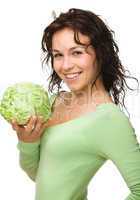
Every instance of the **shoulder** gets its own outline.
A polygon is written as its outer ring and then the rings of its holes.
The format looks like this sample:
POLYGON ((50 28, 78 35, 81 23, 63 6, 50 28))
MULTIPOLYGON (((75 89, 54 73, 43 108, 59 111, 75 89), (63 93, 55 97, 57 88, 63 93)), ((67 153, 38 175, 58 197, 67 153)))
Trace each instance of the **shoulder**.
POLYGON ((92 100, 97 106, 105 103, 114 103, 114 102, 110 94, 106 91, 98 91, 98 90, 94 92, 93 96, 93 100, 92 100))
POLYGON ((129 118, 123 111, 120 107, 114 104, 114 106, 110 106, 109 108, 109 105, 107 110, 106 108, 106 112, 104 112, 105 115, 103 116, 104 126, 102 127, 106 127, 107 130, 115 133, 115 131, 117 135, 123 134, 124 135, 128 135, 131 131, 131 133, 135 131, 135 130, 129 118))
POLYGON ((50 100, 50 101, 52 108, 52 112, 56 110, 54 109, 58 109, 61 105, 62 107, 63 101, 63 100, 65 97, 65 95, 69 92, 65 91, 59 91, 61 92, 51 95, 50 100))
POLYGON ((54 93, 54 94, 50 96, 51 111, 51 115, 48 121, 47 122, 48 126, 51 125, 58 123, 60 121, 60 117, 61 119, 63 115, 61 114, 64 112, 63 109, 64 111, 63 106, 64 108, 63 103, 63 99, 66 92, 67 91, 62 91, 58 93, 54 93))

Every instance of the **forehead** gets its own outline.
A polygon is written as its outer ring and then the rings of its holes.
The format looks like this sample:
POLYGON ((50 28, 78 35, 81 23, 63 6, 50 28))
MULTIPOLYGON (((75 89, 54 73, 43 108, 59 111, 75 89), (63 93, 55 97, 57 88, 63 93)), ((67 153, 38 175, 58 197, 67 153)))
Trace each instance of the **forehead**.
MULTIPOLYGON (((74 39, 74 31, 72 29, 68 28, 63 28, 65 29, 60 30, 55 33, 54 34, 52 38, 52 49, 61 49, 65 48, 68 49, 72 47, 73 46, 79 45, 78 46, 80 45, 76 43, 74 39)), ((79 32, 78 33, 78 37, 80 41, 83 45, 88 45, 90 42, 90 38, 88 36, 84 35, 79 32)))

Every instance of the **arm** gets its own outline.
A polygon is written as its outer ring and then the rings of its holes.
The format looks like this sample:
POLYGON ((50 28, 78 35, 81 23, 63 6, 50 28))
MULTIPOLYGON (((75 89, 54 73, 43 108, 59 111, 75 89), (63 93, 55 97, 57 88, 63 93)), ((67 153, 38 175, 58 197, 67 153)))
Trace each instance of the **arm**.
MULTIPOLYGON (((46 122, 43 121, 43 118, 38 117, 34 117, 32 118, 31 118, 26 126, 27 127, 18 126, 18 124, 14 123, 12 125, 14 130, 16 130, 19 141, 17 145, 17 147, 19 151, 19 162, 20 166, 27 174, 33 181, 35 181, 39 164, 40 156, 40 141, 45 129, 46 129, 49 120, 46 122), (32 132, 32 127, 34 127, 33 131, 32 132)), ((55 99, 56 95, 52 95, 50 99, 51 105, 52 105, 55 99)))
POLYGON ((130 190, 130 194, 126 198, 125 200, 140 200, 140 147, 137 140, 134 130, 128 118, 121 112, 109 112, 101 122, 103 129, 100 133, 100 137, 99 148, 100 154, 106 158, 112 160, 112 161, 116 166, 120 172, 130 190))
POLYGON ((21 167, 28 175, 33 181, 35 181, 36 176, 39 163, 40 147, 40 139, 39 141, 32 143, 28 143, 21 141, 18 142, 17 147, 19 151, 19 162, 21 167))
POLYGON ((31 117, 28 123, 24 126, 19 125, 14 121, 11 123, 13 128, 16 132, 19 141, 17 147, 19 150, 19 159, 21 168, 26 172, 31 179, 35 181, 37 171, 39 163, 40 155, 40 139, 46 128, 46 121, 45 123, 42 117, 31 117))

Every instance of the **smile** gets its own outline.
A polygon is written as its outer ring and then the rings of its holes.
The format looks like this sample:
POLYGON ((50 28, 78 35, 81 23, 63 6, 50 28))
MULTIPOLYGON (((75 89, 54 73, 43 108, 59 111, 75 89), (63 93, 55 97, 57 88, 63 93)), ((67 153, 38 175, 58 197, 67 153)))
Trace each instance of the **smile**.
POLYGON ((74 80, 80 77, 78 76, 83 72, 79 72, 77 73, 69 74, 65 75, 66 79, 70 80, 74 80))

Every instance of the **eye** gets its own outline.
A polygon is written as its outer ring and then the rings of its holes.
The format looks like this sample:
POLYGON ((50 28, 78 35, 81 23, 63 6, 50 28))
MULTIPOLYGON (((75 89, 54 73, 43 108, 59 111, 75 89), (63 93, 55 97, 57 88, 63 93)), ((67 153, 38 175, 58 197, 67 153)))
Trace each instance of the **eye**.
POLYGON ((58 53, 56 54, 55 55, 54 53, 53 58, 58 58, 62 56, 62 54, 58 53))
POLYGON ((75 51, 74 50, 73 55, 79 55, 83 53, 84 52, 79 51, 75 51))

